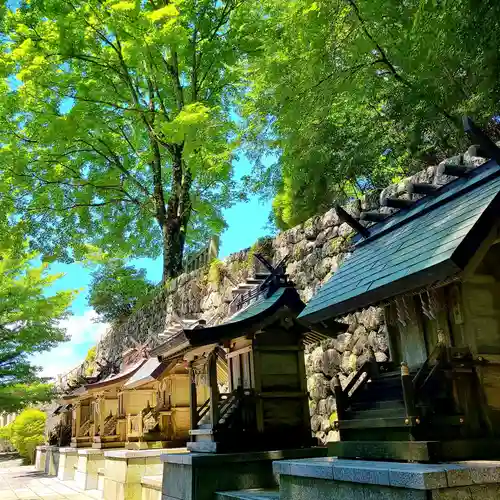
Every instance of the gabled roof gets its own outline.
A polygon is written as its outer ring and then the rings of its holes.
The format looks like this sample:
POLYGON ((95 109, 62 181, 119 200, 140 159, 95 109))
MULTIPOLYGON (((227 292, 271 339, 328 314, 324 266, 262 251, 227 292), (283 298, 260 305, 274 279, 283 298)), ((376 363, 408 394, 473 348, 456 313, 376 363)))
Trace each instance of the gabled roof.
POLYGON ((281 308, 286 307, 297 314, 304 308, 304 304, 301 300, 295 288, 291 286, 287 286, 279 288, 270 294, 264 294, 246 308, 242 310, 233 316, 227 321, 216 326, 203 328, 194 330, 185 330, 185 334, 191 346, 199 346, 218 342, 222 340, 242 336, 249 333, 254 330, 259 329, 263 320, 271 316, 281 308))
POLYGON ((124 384, 124 388, 129 389, 135 388, 153 381, 157 379, 167 368, 167 364, 160 361, 155 357, 148 359, 144 365, 124 384))
POLYGON ((337 272, 319 291, 312 299, 299 317, 310 322, 315 322, 345 314, 401 294, 448 279, 462 271, 490 230, 492 223, 498 215, 500 186, 500 168, 495 161, 490 161, 474 170, 466 177, 458 179, 441 188, 435 195, 421 199, 409 208, 396 213, 385 221, 370 227, 370 236, 363 240, 356 237, 354 250, 337 272))
POLYGON ((86 390, 92 390, 104 388, 125 381, 138 371, 141 366, 146 362, 145 357, 129 366, 119 373, 111 376, 100 381, 92 384, 88 384, 84 386, 86 390))

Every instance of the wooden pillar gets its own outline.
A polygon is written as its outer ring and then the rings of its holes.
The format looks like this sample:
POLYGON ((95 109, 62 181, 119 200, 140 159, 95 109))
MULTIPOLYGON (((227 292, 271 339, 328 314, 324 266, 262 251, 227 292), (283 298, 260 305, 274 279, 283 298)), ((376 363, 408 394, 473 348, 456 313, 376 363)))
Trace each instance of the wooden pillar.
POLYGON ((217 424, 219 420, 219 393, 217 381, 217 355, 214 350, 209 356, 208 361, 208 374, 209 384, 210 406, 210 415, 213 429, 217 424))
MULTIPOLYGON (((189 394, 190 412, 190 426, 191 430, 196 430, 198 426, 198 413, 197 392, 195 376, 191 361, 189 364, 189 378, 190 390, 189 394)), ((194 441, 194 436, 191 436, 191 440, 194 441)))
POLYGON ((104 436, 105 423, 106 415, 106 404, 104 395, 101 395, 97 397, 97 409, 98 429, 99 435, 100 437, 104 436))
POLYGON ((336 373, 332 378, 333 384, 334 394, 336 402, 337 412, 337 416, 339 421, 344 419, 345 415, 345 406, 344 395, 339 378, 336 373))
POLYGON ((413 382, 412 378, 410 374, 408 366, 405 362, 401 362, 401 379, 403 395, 406 414, 407 417, 411 417, 416 416, 416 411, 414 395, 413 382))
POLYGON ((73 437, 79 437, 79 433, 81 424, 81 405, 78 401, 78 403, 75 403, 74 414, 74 428, 73 437))

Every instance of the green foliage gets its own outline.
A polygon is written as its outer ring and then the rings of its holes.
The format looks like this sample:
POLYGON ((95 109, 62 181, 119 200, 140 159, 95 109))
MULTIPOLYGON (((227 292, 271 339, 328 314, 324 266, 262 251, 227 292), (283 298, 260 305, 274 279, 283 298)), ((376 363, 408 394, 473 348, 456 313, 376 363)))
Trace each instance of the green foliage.
POLYGON ((0 427, 0 438, 1 440, 5 440, 10 442, 12 437, 12 426, 12 422, 6 426, 0 427))
POLYGON ((92 363, 95 361, 96 355, 96 346, 92 346, 88 351, 85 358, 85 362, 92 363))
POLYGON ((113 322, 119 322, 125 319, 141 304, 145 297, 150 299, 150 295, 154 288, 152 283, 147 280, 145 270, 139 270, 131 266, 127 266, 121 259, 112 259, 92 273, 92 280, 89 289, 88 301, 102 321, 113 322))
POLYGON ((92 346, 88 351, 84 361, 85 365, 85 375, 90 377, 93 373, 94 369, 94 364, 96 356, 96 346, 92 346))
POLYGON ((253 179, 249 179, 249 188, 267 197, 274 197, 273 211, 276 224, 284 230, 330 208, 334 202, 360 196, 368 189, 385 186, 389 182, 465 150, 469 146, 459 119, 464 114, 470 114, 498 138, 498 127, 491 119, 497 112, 500 99, 498 44, 500 40, 500 4, 492 0, 476 3, 465 0, 433 2, 418 0, 274 0, 254 3, 253 20, 261 45, 248 64, 249 92, 241 103, 241 110, 247 121, 245 138, 256 165, 253 179), (262 159, 271 154, 279 160, 268 166, 262 159), (489 18, 488 29, 479 29, 489 18))
POLYGON ((0 406, 1 410, 10 413, 19 411, 29 406, 49 402, 53 400, 56 396, 56 391, 54 385, 49 383, 35 381, 28 384, 6 384, 0 387, 0 406))
POLYGON ((210 264, 208 274, 208 282, 217 287, 217 288, 221 286, 223 282, 226 272, 225 266, 223 262, 218 259, 214 259, 210 264))
POLYGON ((43 444, 44 440, 44 434, 46 418, 46 414, 40 410, 34 409, 27 409, 18 415, 12 424, 12 431, 10 440, 14 447, 25 460, 29 462, 33 461, 36 446, 43 444))
POLYGON ((236 145, 235 123, 231 116, 233 97, 239 94, 242 69, 237 62, 258 43, 240 10, 241 2, 234 0, 175 0, 160 8, 155 2, 80 0, 71 3, 61 0, 22 0, 17 11, 3 10, 0 69, 3 80, 0 90, 0 183, 15 213, 22 217, 32 246, 48 259, 66 261, 84 259, 97 248, 102 253, 120 257, 164 257, 164 280, 180 272, 185 243, 190 250, 206 243, 209 234, 220 233, 225 225, 220 211, 232 203, 235 195, 231 163, 236 145), (6 81, 16 81, 19 85, 12 89, 6 81))
POLYGON ((246 263, 246 267, 249 269, 253 267, 255 263, 255 259, 254 254, 259 253, 265 257, 272 258, 273 256, 273 245, 272 247, 273 239, 270 237, 261 237, 252 245, 249 251, 246 263))
POLYGON ((0 411, 14 411, 33 402, 45 401, 52 396, 52 387, 37 378, 38 369, 29 361, 30 355, 48 350, 54 347, 60 342, 66 340, 65 332, 60 326, 60 320, 67 316, 69 307, 75 295, 75 291, 61 291, 54 293, 47 291, 61 275, 48 273, 47 264, 32 265, 36 256, 32 254, 20 253, 0 244, 0 329, 0 411))

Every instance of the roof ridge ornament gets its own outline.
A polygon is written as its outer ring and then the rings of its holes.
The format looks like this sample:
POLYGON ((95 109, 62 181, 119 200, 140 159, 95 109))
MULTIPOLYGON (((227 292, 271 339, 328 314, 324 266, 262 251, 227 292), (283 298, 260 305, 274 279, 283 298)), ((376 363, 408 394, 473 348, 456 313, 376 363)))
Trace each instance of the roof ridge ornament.
POLYGON ((477 126, 471 118, 467 116, 463 116, 463 122, 464 130, 470 138, 478 142, 480 147, 485 154, 489 157, 495 160, 500 166, 500 149, 481 128, 477 126))

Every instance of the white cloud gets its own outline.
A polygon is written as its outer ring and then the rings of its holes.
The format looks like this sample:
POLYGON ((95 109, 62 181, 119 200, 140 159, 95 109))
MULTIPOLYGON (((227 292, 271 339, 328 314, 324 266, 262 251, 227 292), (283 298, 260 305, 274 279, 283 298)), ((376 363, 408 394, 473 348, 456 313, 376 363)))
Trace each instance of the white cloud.
POLYGON ((89 309, 82 315, 74 315, 60 322, 61 327, 63 327, 71 338, 71 344, 79 344, 86 343, 90 341, 97 343, 105 332, 109 324, 96 322, 97 314, 93 309, 89 309))
POLYGON ((41 375, 47 377, 54 377, 60 374, 66 373, 83 361, 89 349, 97 343, 105 332, 109 324, 95 322, 97 315, 94 310, 90 309, 79 315, 74 315, 65 320, 61 321, 61 325, 66 331, 71 340, 61 344, 50 351, 34 355, 31 360, 33 364, 42 367, 41 375))

